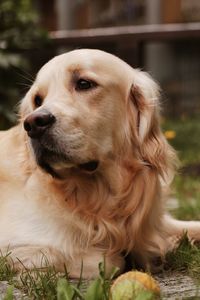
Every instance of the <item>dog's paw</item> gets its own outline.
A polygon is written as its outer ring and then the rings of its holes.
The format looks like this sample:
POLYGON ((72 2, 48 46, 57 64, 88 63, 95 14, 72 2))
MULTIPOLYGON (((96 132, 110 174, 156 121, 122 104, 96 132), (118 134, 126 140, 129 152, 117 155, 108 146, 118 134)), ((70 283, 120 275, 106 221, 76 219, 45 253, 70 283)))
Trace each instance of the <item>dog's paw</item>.
POLYGON ((180 244, 183 238, 184 234, 180 234, 178 235, 174 235, 169 237, 168 240, 168 245, 167 252, 170 252, 176 250, 180 244))
POLYGON ((63 271, 65 262, 65 259, 63 255, 58 251, 54 249, 48 248, 44 248, 37 246, 20 246, 18 247, 14 247, 10 249, 9 250, 9 255, 7 255, 7 259, 10 265, 17 271, 36 269, 43 270, 47 269, 48 267, 55 266, 56 270, 61 271, 63 271))

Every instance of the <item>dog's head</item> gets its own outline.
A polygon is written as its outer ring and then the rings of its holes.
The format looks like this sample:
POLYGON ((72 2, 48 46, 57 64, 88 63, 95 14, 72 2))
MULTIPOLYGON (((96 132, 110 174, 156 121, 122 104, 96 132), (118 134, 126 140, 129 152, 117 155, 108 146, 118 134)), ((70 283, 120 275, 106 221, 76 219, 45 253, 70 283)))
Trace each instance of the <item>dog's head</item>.
POLYGON ((41 68, 33 85, 26 95, 21 104, 21 117, 38 165, 48 172, 57 177, 64 177, 70 169, 87 172, 99 172, 105 165, 117 160, 130 159, 130 155, 143 163, 157 169, 161 175, 169 166, 169 161, 172 153, 159 128, 158 114, 159 106, 158 102, 159 94, 157 84, 145 73, 133 69, 119 58, 99 50, 82 49, 69 52, 54 58, 41 68))

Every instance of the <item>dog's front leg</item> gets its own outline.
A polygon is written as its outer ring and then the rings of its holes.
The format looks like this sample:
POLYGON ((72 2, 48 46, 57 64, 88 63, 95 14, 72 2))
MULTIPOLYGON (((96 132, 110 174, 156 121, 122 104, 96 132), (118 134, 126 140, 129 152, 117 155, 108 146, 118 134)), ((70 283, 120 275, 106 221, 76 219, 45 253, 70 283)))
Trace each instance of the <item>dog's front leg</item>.
POLYGON ((60 272, 64 272, 66 269, 69 274, 70 278, 79 278, 82 272, 82 277, 87 279, 96 277, 99 273, 98 267, 100 262, 105 262, 105 275, 109 275, 113 267, 118 267, 121 272, 124 267, 124 262, 123 258, 119 255, 108 256, 101 251, 97 249, 88 249, 87 253, 83 253, 75 254, 72 256, 68 256, 56 249, 52 247, 47 247, 28 245, 22 245, 18 246, 7 248, 1 248, 1 255, 7 255, 8 262, 12 265, 15 270, 18 271, 37 269, 41 271, 45 271, 49 266, 54 266, 56 271, 60 272))
POLYGON ((64 271, 66 263, 66 268, 68 267, 67 262, 64 255, 58 250, 52 247, 45 247, 37 245, 16 245, 18 246, 13 246, 1 248, 1 255, 6 256, 8 261, 13 267, 16 271, 21 271, 25 269, 29 270, 34 269, 45 270, 50 266, 54 266, 57 271, 64 271))

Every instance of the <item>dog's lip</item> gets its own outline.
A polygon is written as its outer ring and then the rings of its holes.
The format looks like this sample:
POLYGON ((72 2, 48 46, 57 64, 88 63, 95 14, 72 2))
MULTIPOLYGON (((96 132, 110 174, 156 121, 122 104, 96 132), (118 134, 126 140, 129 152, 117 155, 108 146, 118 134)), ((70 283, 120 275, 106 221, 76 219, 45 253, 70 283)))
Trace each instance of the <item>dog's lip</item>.
POLYGON ((53 169, 57 171, 66 169, 77 168, 83 171, 89 172, 90 173, 96 171, 99 165, 99 161, 97 160, 92 160, 84 163, 78 164, 70 162, 66 163, 59 162, 55 163, 52 164, 53 169))
POLYGON ((93 160, 86 163, 77 164, 71 163, 52 163, 54 164, 46 163, 40 164, 40 166, 53 176, 55 178, 59 180, 63 180, 67 178, 67 177, 70 173, 75 171, 80 170, 80 172, 84 172, 86 174, 92 174, 97 170, 99 165, 99 161, 95 160, 93 160))
POLYGON ((50 174, 55 178, 59 180, 65 180, 71 172, 75 172, 76 173, 79 169, 79 172, 82 172, 89 175, 95 173, 98 168, 99 164, 99 161, 95 161, 93 160, 86 163, 77 164, 71 163, 61 163, 63 162, 57 163, 40 163, 40 165, 46 172, 50 174))

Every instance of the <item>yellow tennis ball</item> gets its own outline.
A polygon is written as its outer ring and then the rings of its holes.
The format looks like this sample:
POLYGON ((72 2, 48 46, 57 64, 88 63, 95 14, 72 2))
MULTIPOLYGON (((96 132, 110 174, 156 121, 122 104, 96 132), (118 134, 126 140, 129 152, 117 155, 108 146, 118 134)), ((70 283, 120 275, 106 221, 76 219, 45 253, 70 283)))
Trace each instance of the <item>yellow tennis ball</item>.
POLYGON ((160 294, 160 289, 158 283, 151 276, 146 273, 141 272, 137 271, 131 271, 126 273, 125 273, 118 277, 114 282, 111 287, 110 294, 110 300, 133 300, 131 299, 138 300, 151 300, 159 298, 160 294))

